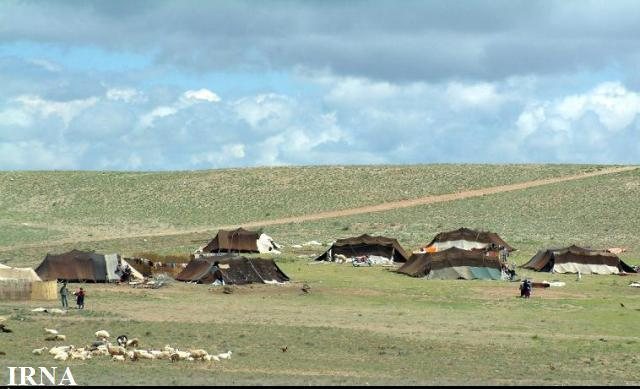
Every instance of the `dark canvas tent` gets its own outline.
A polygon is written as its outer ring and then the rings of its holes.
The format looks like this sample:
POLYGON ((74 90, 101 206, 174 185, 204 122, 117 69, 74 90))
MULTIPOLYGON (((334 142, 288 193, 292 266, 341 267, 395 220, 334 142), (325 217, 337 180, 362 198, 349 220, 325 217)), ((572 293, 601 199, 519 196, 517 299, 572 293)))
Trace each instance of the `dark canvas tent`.
MULTIPOLYGON (((65 280, 71 282, 107 282, 119 280, 120 276, 116 274, 116 268, 119 260, 125 263, 118 254, 111 254, 105 255, 92 252, 86 252, 75 250, 60 254, 47 254, 43 261, 35 270, 38 275, 43 281, 50 280, 65 280)), ((137 278, 143 278, 136 270, 132 268, 132 277, 137 278)))
POLYGON ((219 230, 215 237, 204 246, 198 249, 195 253, 264 253, 277 251, 278 246, 269 236, 258 231, 250 231, 242 228, 234 230, 219 230))
POLYGON ((396 239, 382 236, 372 236, 364 234, 359 236, 337 240, 328 250, 315 259, 318 261, 324 260, 329 261, 334 261, 336 255, 343 255, 348 258, 367 255, 372 256, 377 256, 390 259, 395 262, 406 262, 409 256, 396 239))
POLYGON ((485 231, 479 231, 466 228, 461 228, 453 231, 438 233, 429 244, 428 243, 422 251, 431 252, 436 252, 445 250, 452 247, 468 250, 475 249, 488 249, 492 248, 496 249, 500 246, 504 247, 509 251, 516 250, 507 243, 496 233, 485 231))
POLYGON ((500 261, 495 257, 486 255, 482 250, 465 250, 453 247, 436 253, 416 253, 412 255, 406 263, 397 270, 397 272, 409 275, 415 277, 425 277, 429 279, 487 279, 499 280, 502 276, 500 261))
POLYGON ((226 284, 233 284, 240 285, 252 283, 279 283, 289 281, 289 277, 282 271, 272 259, 248 258, 240 256, 232 257, 218 257, 194 259, 188 263, 186 268, 176 276, 176 280, 188 282, 207 283, 211 283, 214 281, 211 269, 215 261, 219 262, 223 278, 226 284))
POLYGON ((601 274, 617 274, 621 272, 636 273, 634 269, 625 263, 616 255, 604 250, 592 250, 573 245, 565 248, 540 250, 526 263, 520 267, 540 271, 562 273, 601 274))

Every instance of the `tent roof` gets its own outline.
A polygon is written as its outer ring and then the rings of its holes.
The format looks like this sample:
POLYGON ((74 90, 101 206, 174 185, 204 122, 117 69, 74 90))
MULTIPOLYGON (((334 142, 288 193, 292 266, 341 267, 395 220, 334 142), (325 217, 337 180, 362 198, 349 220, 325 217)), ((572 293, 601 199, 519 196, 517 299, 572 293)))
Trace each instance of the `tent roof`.
POLYGON ((235 230, 219 230, 214 238, 202 248, 202 252, 208 253, 224 251, 228 251, 250 253, 258 253, 257 240, 259 239, 260 233, 256 231, 250 231, 242 228, 239 228, 235 230))
MULTIPOLYGON (((93 252, 87 252, 74 249, 68 252, 60 254, 47 254, 43 261, 35 270, 42 280, 56 280, 104 282, 119 280, 119 275, 115 274, 116 265, 121 256, 114 254, 105 255, 93 252)), ((142 278, 141 274, 132 268, 132 275, 135 278, 142 278)))
POLYGON ((451 231, 438 233, 427 246, 427 247, 437 242, 441 242, 461 240, 473 241, 490 244, 492 243, 498 246, 504 246, 510 251, 516 250, 507 243, 496 233, 485 231, 479 231, 462 227, 462 228, 451 231))
POLYGON ((596 250, 581 247, 573 245, 563 248, 551 248, 539 251, 526 263, 520 267, 540 271, 550 271, 553 263, 573 263, 599 265, 604 265, 616 267, 621 271, 631 273, 636 273, 634 269, 625 263, 616 255, 605 250, 596 250))
POLYGON ((190 282, 209 283, 213 282, 213 277, 211 273, 211 269, 215 261, 219 262, 223 277, 226 283, 239 285, 253 283, 265 283, 265 281, 273 281, 282 282, 289 281, 289 277, 282 271, 272 259, 250 258, 234 256, 223 256, 221 257, 211 257, 196 259, 189 262, 184 270, 176 276, 176 280, 190 282))
POLYGON ((395 238, 391 238, 382 236, 372 236, 367 234, 363 234, 359 236, 335 240, 332 247, 315 259, 320 260, 326 257, 329 251, 334 254, 344 254, 350 256, 354 256, 366 254, 372 254, 384 256, 389 255, 394 251, 394 261, 399 262, 405 262, 410 257, 404 249, 395 238), (380 250, 380 248, 386 248, 386 250, 380 250))
POLYGON ((484 255, 483 251, 479 250, 465 250, 454 247, 442 251, 433 253, 414 253, 404 265, 396 271, 401 273, 416 277, 421 277, 426 275, 431 271, 451 267, 467 266, 476 267, 487 267, 501 270, 501 264, 498 258, 484 255))

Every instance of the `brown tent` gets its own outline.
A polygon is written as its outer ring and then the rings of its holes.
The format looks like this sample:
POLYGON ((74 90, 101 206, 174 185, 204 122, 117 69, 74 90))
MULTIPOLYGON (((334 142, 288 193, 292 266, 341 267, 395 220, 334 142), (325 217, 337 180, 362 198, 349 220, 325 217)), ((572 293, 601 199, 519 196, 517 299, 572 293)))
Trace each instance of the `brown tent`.
POLYGON ((213 283, 213 276, 211 269, 215 261, 219 261, 219 266, 226 284, 233 284, 240 285, 252 283, 265 283, 284 282, 289 281, 289 277, 281 270, 273 260, 269 259, 224 256, 195 259, 189 262, 184 270, 176 276, 176 280, 188 282, 207 283, 213 283))
POLYGON ((334 261, 337 254, 343 255, 347 257, 354 257, 368 255, 378 256, 391 259, 395 262, 406 262, 409 256, 396 239, 382 236, 372 236, 364 234, 359 236, 337 240, 328 250, 314 260, 319 261, 323 260, 330 261, 334 261))
POLYGON ((279 247, 269 236, 258 231, 250 231, 242 228, 234 230, 219 230, 216 236, 204 246, 197 250, 196 253, 259 253, 276 252, 279 247))
POLYGON ((526 263, 520 267, 539 271, 565 273, 600 274, 616 274, 620 272, 637 273, 634 269, 625 263, 616 255, 605 250, 592 250, 573 245, 565 248, 553 249, 548 249, 539 251, 526 263))
POLYGON ((480 231, 465 228, 461 228, 457 230, 446 232, 442 232, 436 235, 430 243, 425 247, 425 251, 429 252, 433 252, 445 250, 451 247, 457 247, 462 249, 483 248, 492 248, 496 250, 499 246, 503 246, 509 251, 516 251, 497 234, 492 232, 480 231))
POLYGON ((416 277, 426 277, 432 279, 501 279, 502 275, 500 262, 496 257, 488 256, 481 250, 466 250, 453 247, 440 252, 430 253, 416 253, 412 255, 406 263, 397 270, 397 272, 416 277))
MULTIPOLYGON (((60 254, 47 254, 43 261, 35 270, 38 275, 43 281, 52 280, 65 280, 69 282, 107 282, 119 280, 120 276, 116 274, 116 268, 119 261, 126 262, 116 254, 111 254, 105 255, 92 252, 85 252, 74 249, 68 252, 60 254)), ((132 277, 138 278, 142 278, 141 274, 132 268, 132 277)))

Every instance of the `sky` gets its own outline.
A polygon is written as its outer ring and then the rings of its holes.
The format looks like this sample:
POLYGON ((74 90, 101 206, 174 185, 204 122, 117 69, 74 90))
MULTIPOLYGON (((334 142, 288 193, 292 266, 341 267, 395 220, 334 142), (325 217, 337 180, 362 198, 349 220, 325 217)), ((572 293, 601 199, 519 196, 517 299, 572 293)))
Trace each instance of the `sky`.
POLYGON ((165 1, 161 0, 61 1, 0 1, 0 170, 99 170, 156 171, 292 165, 471 163, 565 163, 640 164, 640 1, 521 0, 325 1, 165 1))

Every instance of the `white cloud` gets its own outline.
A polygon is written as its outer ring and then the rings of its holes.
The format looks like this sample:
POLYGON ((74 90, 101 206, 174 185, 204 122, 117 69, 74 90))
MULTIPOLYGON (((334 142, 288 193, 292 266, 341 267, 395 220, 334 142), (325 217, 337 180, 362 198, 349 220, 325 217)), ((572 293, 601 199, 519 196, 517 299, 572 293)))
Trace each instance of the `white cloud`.
POLYGON ((115 101, 122 101, 126 103, 132 103, 145 102, 147 99, 142 92, 139 91, 134 88, 128 88, 112 88, 106 91, 106 95, 107 99, 115 101))
POLYGON ((30 126, 33 122, 32 117, 22 110, 13 108, 9 108, 2 111, 0 111, 0 126, 13 127, 26 127, 30 126))
POLYGON ((156 118, 161 118, 173 115, 178 112, 178 108, 171 106, 161 106, 155 108, 151 111, 141 116, 139 121, 139 125, 143 128, 152 127, 156 118))
POLYGON ((0 169, 41 169, 45 170, 58 169, 74 169, 79 167, 77 162, 86 151, 88 146, 82 144, 66 145, 48 144, 45 142, 35 140, 30 141, 8 142, 0 142, 0 169))
POLYGON ((198 100, 212 102, 220 102, 221 98, 215 93, 207 89, 203 88, 198 90, 188 90, 183 94, 183 98, 187 100, 198 100))
POLYGON ((640 112, 640 94, 627 90, 620 82, 607 82, 599 85, 586 93, 573 95, 549 101, 533 103, 526 107, 517 120, 517 126, 521 136, 529 136, 544 127, 553 131, 576 132, 584 131, 575 123, 588 114, 595 114, 605 130, 612 132, 618 132, 628 127, 640 112))
POLYGON ((278 130, 282 130, 285 125, 291 121, 294 115, 295 103, 292 99, 286 96, 270 93, 272 94, 264 94, 240 99, 234 102, 233 106, 239 117, 247 122, 252 128, 264 130, 274 129, 278 130))
POLYGON ((483 109, 496 110, 506 100, 506 96, 497 92, 496 85, 489 83, 464 84, 459 82, 452 82, 447 85, 446 92, 447 99, 458 109, 463 109, 471 107, 478 107, 483 109))
POLYGON ((59 116, 67 127, 71 120, 84 110, 98 103, 99 99, 95 97, 91 97, 86 99, 80 99, 68 101, 57 101, 45 100, 38 96, 28 95, 23 95, 14 99, 14 101, 20 103, 25 113, 41 115, 43 117, 47 117, 51 115, 59 116))

